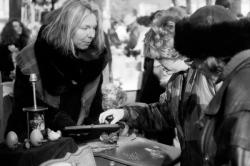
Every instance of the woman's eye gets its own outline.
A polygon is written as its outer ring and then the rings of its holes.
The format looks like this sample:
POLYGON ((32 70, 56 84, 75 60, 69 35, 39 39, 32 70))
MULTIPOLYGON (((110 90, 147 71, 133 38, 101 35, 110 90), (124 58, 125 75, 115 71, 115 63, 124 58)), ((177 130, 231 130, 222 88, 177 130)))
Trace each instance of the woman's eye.
POLYGON ((163 71, 168 73, 169 72, 171 71, 167 68, 163 66, 162 65, 162 69, 163 71))
POLYGON ((80 28, 83 30, 87 30, 89 28, 85 27, 80 28))

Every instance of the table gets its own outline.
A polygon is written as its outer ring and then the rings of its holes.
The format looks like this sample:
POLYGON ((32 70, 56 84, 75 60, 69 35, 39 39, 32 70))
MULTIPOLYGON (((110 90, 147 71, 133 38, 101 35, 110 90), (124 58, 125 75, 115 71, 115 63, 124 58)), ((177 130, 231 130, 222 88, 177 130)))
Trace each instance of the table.
POLYGON ((119 137, 117 144, 105 144, 97 140, 93 140, 85 143, 80 144, 77 152, 72 154, 68 154, 64 157, 60 159, 55 159, 47 161, 40 166, 70 166, 77 165, 82 166, 80 165, 89 166, 163 166, 161 165, 167 166, 169 165, 174 166, 173 162, 180 154, 180 149, 143 138, 141 137, 132 136, 128 137, 119 137))
POLYGON ((96 166, 96 165, 92 150, 91 149, 89 146, 84 146, 80 148, 74 153, 67 153, 64 158, 59 159, 55 159, 49 160, 41 164, 40 166, 96 166))
POLYGON ((73 153, 77 151, 78 147, 74 140, 72 138, 68 137, 63 137, 55 141, 49 141, 38 147, 33 147, 29 149, 25 149, 23 146, 19 146, 17 149, 13 150, 9 149, 4 143, 0 144, 0 162, 1 166, 37 166, 42 163, 48 160, 52 159, 61 158, 63 157, 69 152, 73 153))
POLYGON ((117 145, 108 147, 107 145, 106 150, 101 150, 102 146, 99 142, 91 142, 86 145, 91 146, 94 152, 95 161, 97 166, 109 166, 113 165, 118 166, 156 166, 169 165, 173 165, 173 161, 180 156, 181 150, 177 148, 156 142, 142 137, 131 136, 129 137, 120 137, 117 145), (99 146, 99 151, 98 149, 99 146))
POLYGON ((97 140, 92 140, 87 142, 81 143, 78 146, 73 139, 69 137, 63 137, 56 141, 50 141, 39 147, 34 147, 28 150, 21 147, 14 151, 9 149, 3 144, 0 145, 0 160, 1 166, 35 166, 40 164, 43 166, 62 166, 62 164, 70 165, 98 166, 159 166, 172 164, 172 161, 176 159, 180 154, 180 149, 153 141, 145 138, 139 137, 134 135, 127 137, 119 137, 117 144, 105 144, 97 140))

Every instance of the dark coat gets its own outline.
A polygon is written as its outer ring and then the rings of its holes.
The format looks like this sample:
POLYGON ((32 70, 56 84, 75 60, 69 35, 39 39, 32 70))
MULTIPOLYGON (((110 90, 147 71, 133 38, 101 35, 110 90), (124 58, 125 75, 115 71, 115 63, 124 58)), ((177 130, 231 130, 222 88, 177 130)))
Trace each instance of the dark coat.
POLYGON ((3 82, 8 81, 12 81, 11 77, 10 79, 10 74, 14 69, 14 64, 12 58, 12 54, 10 50, 9 52, 8 45, 6 45, 0 44, 0 69, 2 76, 2 80, 3 82))
POLYGON ((250 50, 247 50, 235 55, 227 65, 224 70, 223 74, 224 82, 222 86, 213 99, 209 105, 208 109, 205 112, 205 116, 200 123, 205 125, 203 130, 201 146, 203 154, 204 160, 204 165, 215 166, 225 165, 234 166, 244 166, 249 165, 250 145, 250 134, 249 130, 250 126, 250 83, 250 50))
MULTIPOLYGON (((156 102, 159 100, 159 96, 163 93, 165 92, 165 88, 161 87, 160 82, 156 75, 153 72, 154 65, 153 67, 154 60, 150 58, 146 57, 145 56, 144 63, 144 70, 142 80, 141 90, 137 93, 136 100, 136 102, 141 102, 149 104, 152 103, 156 102)), ((170 128, 165 131, 167 132, 157 132, 153 131, 149 132, 144 132, 145 137, 148 138, 156 140, 162 143, 168 144, 169 145, 173 145, 173 140, 175 136, 175 132, 173 128, 170 128)))
MULTIPOLYGON (((52 106, 53 101, 46 102, 37 96, 38 105, 48 107, 48 109, 45 113, 46 126, 55 130, 60 129, 66 126, 76 125, 81 107, 82 94, 84 89, 87 84, 93 81, 100 76, 100 80, 96 91, 93 95, 94 98, 92 102, 88 116, 83 123, 90 124, 97 122, 99 115, 103 110, 101 105, 102 101, 101 84, 102 86, 102 72, 108 61, 106 49, 100 52, 99 59, 87 61, 73 57, 72 53, 65 55, 61 50, 46 42, 41 35, 42 28, 39 33, 33 48, 34 48, 35 60, 37 64, 35 67, 39 72, 39 80, 41 80, 43 90, 53 98, 53 96, 61 100, 57 108, 53 104, 52 106)), ((8 124, 7 131, 13 130, 17 132, 18 135, 23 135, 26 124, 26 117, 21 108, 33 106, 32 89, 29 79, 29 75, 22 70, 22 63, 20 62, 17 67, 16 74, 16 78, 14 88, 14 104, 13 113, 10 118, 8 124)), ((91 47, 85 51, 84 54, 96 54, 96 49, 91 47)))
POLYGON ((151 58, 150 49, 150 42, 153 35, 154 37, 155 33, 151 28, 145 35, 144 44, 144 50, 143 50, 145 58, 144 59, 144 70, 142 79, 142 83, 140 92, 137 94, 136 101, 138 102, 149 103, 147 104, 157 102, 159 98, 159 95, 163 93, 165 90, 166 89, 160 86, 160 82, 156 75, 153 73, 154 65, 154 59, 151 58), (153 88, 153 92, 152 90, 153 88))
POLYGON ((249 115, 250 106, 249 102, 250 96, 250 50, 250 22, 249 18, 234 21, 218 23, 213 25, 203 26, 197 26, 196 24, 192 24, 187 20, 183 20, 176 25, 175 48, 183 54, 191 58, 198 59, 205 59, 212 56, 213 57, 224 60, 227 64, 223 71, 223 78, 224 83, 211 102, 205 113, 205 114, 200 123, 203 130, 201 138, 201 148, 203 155, 204 166, 217 166, 244 166, 249 165, 250 147, 250 134, 249 130, 250 126, 250 113, 249 115))
POLYGON ((201 130, 197 127, 196 122, 199 118, 201 113, 208 104, 215 92, 210 82, 199 72, 197 70, 189 69, 188 71, 177 73, 173 75, 169 81, 166 91, 161 97, 159 103, 147 104, 139 103, 134 105, 126 106, 125 109, 125 116, 129 126, 141 129, 147 131, 159 131, 163 132, 170 127, 177 128, 178 136, 181 146, 182 151, 181 162, 181 166, 198 166, 202 165, 202 158, 201 153, 199 147, 199 136, 201 130))

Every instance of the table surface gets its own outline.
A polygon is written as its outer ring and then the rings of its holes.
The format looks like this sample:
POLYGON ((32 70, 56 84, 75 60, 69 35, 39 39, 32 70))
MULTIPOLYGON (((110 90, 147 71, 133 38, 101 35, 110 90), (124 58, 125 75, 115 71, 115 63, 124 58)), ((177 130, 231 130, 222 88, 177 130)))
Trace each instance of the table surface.
POLYGON ((135 166, 159 166, 170 163, 180 155, 180 149, 170 146, 153 141, 148 139, 132 135, 128 137, 119 137, 117 144, 106 144, 98 140, 94 140, 79 144, 78 145, 78 150, 76 145, 72 138, 61 138, 54 142, 50 142, 46 143, 40 147, 35 147, 28 150, 23 148, 20 148, 13 151, 9 149, 3 144, 0 145, 0 161, 1 165, 6 165, 31 166, 38 165, 45 162, 48 163, 54 163, 62 161, 71 161, 84 162, 83 158, 85 157, 89 159, 88 160, 92 158, 90 152, 96 161, 96 165, 99 166, 110 165, 110 162, 120 163, 120 165, 135 166), (101 159, 102 163, 97 161, 101 159), (90 151, 85 148, 89 147, 90 151))
MULTIPOLYGON (((95 141, 87 143, 92 149, 95 157, 99 157, 104 158, 108 160, 113 161, 127 165, 132 166, 161 166, 163 163, 167 165, 169 163, 170 163, 179 156, 181 152, 179 148, 174 147, 163 144, 145 138, 139 137, 135 137, 137 136, 133 135, 129 137, 120 137, 116 145, 109 145, 102 143, 99 141, 95 141)), ((79 147, 81 148, 81 144, 79 147)))

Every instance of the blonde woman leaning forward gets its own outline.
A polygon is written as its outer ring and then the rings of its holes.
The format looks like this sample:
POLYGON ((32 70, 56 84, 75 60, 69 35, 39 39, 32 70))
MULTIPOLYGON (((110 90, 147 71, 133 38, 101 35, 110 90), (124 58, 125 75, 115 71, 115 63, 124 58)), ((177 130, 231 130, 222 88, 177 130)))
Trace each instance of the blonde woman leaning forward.
POLYGON ((14 96, 15 100, 13 112, 8 123, 7 132, 11 130, 15 131, 20 136, 25 136, 25 114, 22 110, 23 107, 33 106, 31 83, 29 83, 29 74, 34 73, 38 74, 37 92, 38 105, 50 108, 45 113, 46 126, 55 130, 71 125, 89 124, 98 121, 98 115, 102 112, 101 97, 102 71, 107 63, 107 54, 104 42, 104 35, 102 27, 102 22, 99 9, 96 4, 82 0, 69 0, 60 8, 50 13, 46 19, 46 24, 42 26, 34 43, 25 48, 17 58, 17 62, 16 79, 14 87, 14 96))

